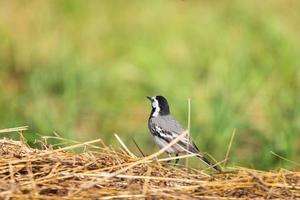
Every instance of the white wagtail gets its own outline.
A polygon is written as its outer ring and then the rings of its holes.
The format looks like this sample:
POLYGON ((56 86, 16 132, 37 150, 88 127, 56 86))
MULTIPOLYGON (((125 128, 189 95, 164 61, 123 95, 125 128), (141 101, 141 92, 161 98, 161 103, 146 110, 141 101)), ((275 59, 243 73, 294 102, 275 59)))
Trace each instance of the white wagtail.
MULTIPOLYGON (((152 105, 152 110, 148 122, 148 127, 150 131, 154 138, 154 140, 159 147, 162 148, 173 140, 179 135, 185 131, 180 124, 180 123, 175 120, 170 113, 169 105, 166 99, 162 96, 156 96, 150 97, 146 97, 151 101, 152 105)), ((205 157, 199 150, 192 140, 187 136, 186 136, 180 140, 175 144, 166 150, 169 155, 174 154, 178 155, 180 153, 194 153, 202 162, 218 171, 221 171, 221 169, 218 165, 214 164, 205 157)), ((178 161, 176 159, 176 164, 178 161)))

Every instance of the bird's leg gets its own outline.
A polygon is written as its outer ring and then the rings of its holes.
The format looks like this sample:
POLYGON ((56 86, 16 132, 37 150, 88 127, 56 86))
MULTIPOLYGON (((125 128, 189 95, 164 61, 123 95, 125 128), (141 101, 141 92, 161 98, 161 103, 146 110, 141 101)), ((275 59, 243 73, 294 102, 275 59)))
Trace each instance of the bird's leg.
MULTIPOLYGON (((172 155, 170 154, 167 155, 170 157, 172 157, 172 155)), ((170 163, 171 160, 168 160, 167 163, 170 163)))
MULTIPOLYGON (((175 161, 175 165, 176 164, 179 162, 179 158, 178 157, 175 161)), ((179 154, 177 152, 176 156, 177 158, 179 154)))

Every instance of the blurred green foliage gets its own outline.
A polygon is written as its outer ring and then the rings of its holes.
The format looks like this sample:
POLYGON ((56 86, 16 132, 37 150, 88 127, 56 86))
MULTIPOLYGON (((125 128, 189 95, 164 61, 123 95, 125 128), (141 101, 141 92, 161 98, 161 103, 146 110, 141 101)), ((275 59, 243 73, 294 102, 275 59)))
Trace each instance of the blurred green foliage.
POLYGON ((230 165, 249 166, 264 169, 283 167, 293 168, 297 167, 272 155, 271 150, 289 159, 296 161, 300 159, 300 141, 299 137, 300 125, 300 60, 300 27, 300 2, 290 0, 242 1, 96 1, 68 0, 0 1, 0 128, 30 125, 30 130, 25 136, 32 142, 37 134, 50 135, 55 131, 67 138, 84 141, 101 137, 107 144, 117 143, 112 133, 118 133, 126 142, 130 148, 136 151, 131 138, 135 138, 146 154, 152 154, 154 145, 147 129, 147 121, 151 106, 144 96, 160 94, 166 96, 169 100, 173 114, 185 125, 187 124, 187 99, 191 97, 192 109, 191 135, 200 148, 220 161, 224 158, 233 129, 237 129, 236 136, 230 154, 230 165))

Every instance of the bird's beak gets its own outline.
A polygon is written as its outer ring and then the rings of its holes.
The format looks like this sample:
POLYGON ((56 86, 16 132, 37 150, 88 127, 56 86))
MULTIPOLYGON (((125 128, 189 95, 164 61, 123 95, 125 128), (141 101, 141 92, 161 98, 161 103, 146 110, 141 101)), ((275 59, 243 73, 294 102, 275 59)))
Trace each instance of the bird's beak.
POLYGON ((149 96, 146 97, 151 101, 152 101, 152 98, 149 96))

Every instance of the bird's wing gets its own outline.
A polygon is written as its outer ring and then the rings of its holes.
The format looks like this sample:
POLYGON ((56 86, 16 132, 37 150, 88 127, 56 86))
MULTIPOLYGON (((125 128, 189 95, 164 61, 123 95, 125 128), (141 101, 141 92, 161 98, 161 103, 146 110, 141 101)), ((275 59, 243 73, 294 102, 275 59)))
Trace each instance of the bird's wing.
MULTIPOLYGON (((156 118, 151 119, 151 124, 150 122, 149 128, 153 131, 151 131, 154 135, 167 142, 168 143, 170 142, 180 135, 184 130, 180 124, 171 116, 166 116, 168 117, 156 118)), ((213 167, 216 171, 221 171, 221 168, 217 165, 212 163, 206 156, 201 153, 195 144, 190 137, 186 136, 179 141, 172 147, 178 150, 178 152, 184 152, 197 154, 197 157, 201 160, 208 165, 213 167)))
MULTIPOLYGON (((151 127, 150 127, 155 135, 169 143, 170 142, 175 139, 179 135, 185 131, 182 127, 179 122, 175 120, 172 116, 163 116, 165 117, 157 118, 153 118, 152 120, 151 127)), ((181 151, 184 152, 199 153, 199 150, 190 138, 186 136, 187 137, 182 138, 177 144, 181 151)))

